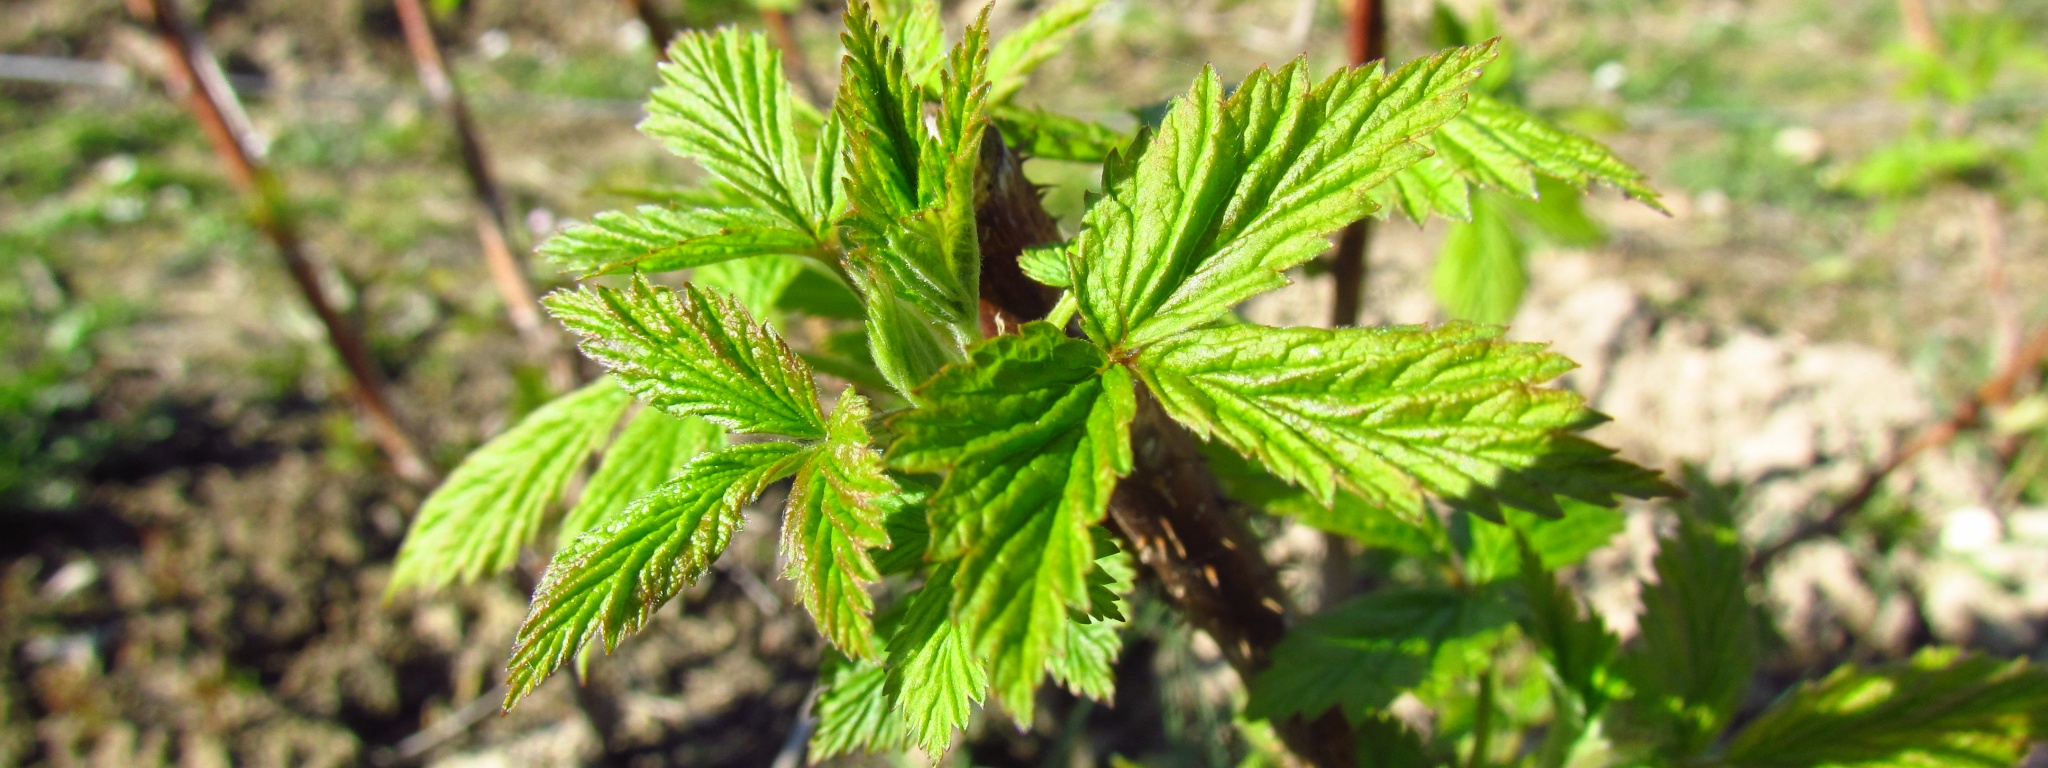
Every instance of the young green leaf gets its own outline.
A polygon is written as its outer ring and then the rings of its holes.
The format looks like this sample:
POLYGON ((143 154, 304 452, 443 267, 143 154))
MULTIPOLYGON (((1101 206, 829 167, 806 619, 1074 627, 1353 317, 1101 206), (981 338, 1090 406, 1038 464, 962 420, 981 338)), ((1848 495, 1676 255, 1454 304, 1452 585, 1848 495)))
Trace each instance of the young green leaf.
POLYGON ((825 440, 799 470, 790 494, 783 529, 783 550, 788 558, 784 576, 796 582, 798 598, 814 618, 826 639, 851 659, 874 659, 872 613, 873 601, 864 588, 881 577, 868 550, 889 546, 889 537, 883 527, 886 498, 898 489, 885 473, 880 456, 871 449, 866 424, 870 412, 866 400, 849 387, 843 394, 833 412, 825 440))
POLYGON ((609 652, 625 634, 639 630, 666 601, 703 574, 742 523, 741 508, 752 501, 769 484, 791 473, 807 454, 806 449, 790 443, 768 442, 735 446, 701 456, 689 463, 675 478, 638 499, 555 555, 535 593, 533 604, 517 635, 510 660, 505 707, 509 709, 585 646, 600 642, 609 652))
POLYGON ((1491 591, 1469 594, 1443 589, 1395 588, 1357 598, 1324 611, 1291 630, 1274 651, 1272 665, 1251 682, 1247 716, 1274 720, 1298 714, 1311 718, 1338 706, 1353 723, 1362 721, 1391 704, 1398 695, 1453 667, 1466 647, 1489 642, 1513 619, 1513 612, 1499 594, 1491 591))
POLYGON ((1340 487, 1412 521, 1424 515, 1423 492, 1497 521, 1502 503, 1552 518, 1561 514, 1556 495, 1612 506, 1616 494, 1648 498, 1675 492, 1654 473, 1617 460, 1612 452, 1573 434, 1600 421, 1576 393, 1537 386, 1571 368, 1571 362, 1535 344, 1502 342, 1499 328, 1454 324, 1438 328, 1318 329, 1240 325, 1189 331, 1157 345, 1136 361, 1138 370, 1168 412, 1202 436, 1219 439, 1330 505, 1340 487))
POLYGON ((677 417, 699 417, 736 432, 777 434, 810 439, 825 438, 826 429, 809 368, 772 330, 758 325, 734 299, 716 291, 688 284, 679 291, 653 286, 638 277, 626 291, 593 286, 551 294, 543 302, 568 329, 579 335, 584 353, 609 368, 626 390, 677 417))
POLYGON ((779 51, 762 35, 727 27, 709 32, 691 31, 678 36, 669 48, 668 61, 659 67, 663 84, 654 90, 641 130, 681 156, 695 160, 791 231, 813 234, 813 240, 822 241, 829 221, 799 155, 799 141, 793 124, 794 100, 782 70, 779 51))
POLYGON ((1083 324, 1090 337, 1110 350, 1137 349, 1211 320, 1243 300, 1285 284, 1282 272, 1326 250, 1325 235, 1372 211, 1369 188, 1428 154, 1416 141, 1462 109, 1465 88, 1494 53, 1491 45, 1453 50, 1411 63, 1386 78, 1377 67, 1340 71, 1311 88, 1301 59, 1276 71, 1257 69, 1227 98, 1214 72, 1205 70, 1185 97, 1176 100, 1158 133, 1110 159, 1104 170, 1104 195, 1086 212, 1071 261, 1083 324))
POLYGON ((1724 765, 1763 768, 1918 766, 1926 768, 2000 768, 2020 764, 2048 728, 2048 672, 2023 660, 2010 662, 1948 649, 1926 649, 1908 661, 1867 670, 1849 665, 1787 694, 1735 736, 1721 761, 1724 765))
POLYGON ((783 297, 804 273, 820 271, 823 267, 816 262, 805 262, 789 256, 769 255, 738 261, 729 261, 697 268, 689 275, 692 283, 717 289, 731 295, 755 319, 773 327, 779 325, 783 297))
POLYGON ((1616 650, 1617 639, 1607 632, 1597 616, 1583 615, 1578 601, 1543 562, 1542 553, 1517 532, 1519 575, 1528 611, 1519 620, 1526 635, 1535 642, 1547 674, 1553 710, 1551 732, 1547 733, 1542 747, 1560 759, 1548 764, 1564 764, 1562 758, 1586 731, 1605 703, 1606 695, 1601 679, 1616 650))
POLYGON ((1063 245, 1026 248, 1018 257, 1019 266, 1026 276, 1037 282, 1050 287, 1066 288, 1071 286, 1072 281, 1067 262, 1067 248, 1063 245))
POLYGON ((903 54, 864 17, 865 5, 849 6, 845 77, 835 113, 847 126, 860 128, 848 137, 848 162, 853 206, 846 221, 855 245, 853 260, 888 277, 896 294, 924 314, 952 328, 958 344, 971 340, 978 331, 979 258, 974 199, 980 145, 985 127, 987 37, 984 17, 968 28, 937 87, 939 107, 933 126, 927 131, 922 118, 922 91, 901 72, 903 54))
POLYGON ((820 675, 822 686, 813 708, 818 725, 809 742, 809 759, 813 763, 837 756, 866 751, 890 751, 900 749, 907 743, 903 720, 892 708, 884 690, 888 673, 879 663, 830 657, 820 675))
POLYGON ((1581 561, 1591 552, 1607 545, 1626 525, 1626 515, 1618 509, 1563 498, 1558 504, 1562 514, 1555 518, 1545 518, 1510 507, 1503 508, 1503 522, 1496 523, 1465 515, 1460 521, 1469 532, 1469 545, 1464 552, 1465 577, 1469 583, 1486 583, 1515 578, 1522 567, 1523 544, 1531 547, 1539 559, 1537 565, 1547 571, 1571 566, 1581 561))
POLYGON ((1390 208, 1396 208, 1415 222, 1423 222, 1433 213, 1458 221, 1468 221, 1471 217, 1471 182, 1446 160, 1433 154, 1396 173, 1385 182, 1373 189, 1372 196, 1381 209, 1378 213, 1383 217, 1391 214, 1390 208))
POLYGON ((923 586, 909 597, 903 620, 888 644, 888 698, 894 701, 912 741, 929 754, 938 755, 949 749, 954 733, 966 726, 974 708, 983 698, 990 684, 983 663, 973 652, 964 627, 950 616, 959 564, 950 561, 935 568, 923 586))
POLYGON ((1131 469, 1128 426, 1135 410, 1133 384, 1123 368, 1112 366, 1100 350, 1040 321, 974 347, 966 364, 949 366, 919 390, 922 406, 892 419, 899 440, 889 449, 892 464, 903 471, 948 473, 929 503, 932 526, 932 558, 958 562, 953 613, 969 626, 975 651, 989 660, 996 692, 1018 722, 1029 722, 1034 692, 1070 612, 1089 608, 1088 576, 1096 557, 1090 526, 1103 517, 1115 480, 1131 469))
POLYGON ((550 503, 560 496, 570 477, 609 435, 632 398, 612 382, 600 381, 556 399, 529 414, 511 429, 472 452, 422 505, 398 555, 390 586, 392 591, 408 588, 438 588, 471 581, 512 567, 521 549, 537 540, 550 503))
POLYGON ((941 8, 937 0, 876 0, 872 4, 872 11, 885 36, 900 45, 904 59, 905 79, 913 85, 922 86, 930 82, 941 64, 945 51, 941 8))
POLYGON ((1759 655, 1755 612, 1746 595, 1744 581, 1746 556, 1718 493, 1695 486, 1689 514, 1682 514, 1676 535, 1661 541, 1655 564, 1657 583, 1643 589, 1639 638, 1624 654, 1618 667, 1636 694, 1623 714, 1641 731, 1658 734, 1653 740, 1672 758, 1689 757, 1710 746, 1727 725, 1748 686, 1759 655))
POLYGON ((1044 159, 1094 163, 1101 163, 1114 152, 1131 145, 1132 137, 1111 128, 1091 122, 1034 108, 1019 107, 999 102, 990 112, 991 120, 1012 147, 1025 156, 1044 159))
POLYGON ((788 228, 785 223, 762 211, 736 208, 702 208, 680 209, 645 204, 633 210, 598 213, 590 222, 565 229, 549 238, 540 248, 541 253, 562 266, 581 271, 587 276, 623 273, 654 273, 684 269, 749 257, 779 254, 817 254, 822 247, 815 234, 788 228))
POLYGON ((1482 196, 1472 200, 1470 223, 1454 225, 1444 239, 1434 268, 1433 289, 1439 303, 1451 318, 1486 324, 1507 324, 1519 307, 1527 284, 1526 263, 1528 247, 1495 203, 1482 196))
POLYGON ((1655 210, 1666 212, 1655 190, 1644 184, 1647 177, 1598 142, 1555 126, 1508 103, 1482 94, 1474 94, 1465 112, 1425 140, 1440 157, 1476 183, 1524 198, 1536 197, 1536 173, 1562 180, 1583 191, 1596 183, 1608 183, 1655 210))
POLYGON ((1007 103, 1024 84, 1030 73, 1052 56, 1073 34, 1100 4, 1102 0, 1064 0, 1039 13, 1023 26, 996 43, 989 57, 990 81, 994 84, 990 99, 997 103, 1007 103))
POLYGON ((863 296, 867 318, 865 325, 870 354, 875 367, 892 388, 913 402, 917 402, 915 388, 946 365, 964 359, 959 338, 952 331, 952 325, 934 319, 912 303, 899 298, 892 281, 876 267, 856 265, 852 275, 863 296))
POLYGON ((700 419, 680 419, 653 408, 643 408, 628 421, 625 428, 606 450, 597 471, 590 477, 578 502, 562 520, 557 535, 560 547, 572 543, 578 535, 601 522, 604 518, 626 508, 629 503, 671 478, 700 453, 723 446, 726 438, 724 431, 700 419))

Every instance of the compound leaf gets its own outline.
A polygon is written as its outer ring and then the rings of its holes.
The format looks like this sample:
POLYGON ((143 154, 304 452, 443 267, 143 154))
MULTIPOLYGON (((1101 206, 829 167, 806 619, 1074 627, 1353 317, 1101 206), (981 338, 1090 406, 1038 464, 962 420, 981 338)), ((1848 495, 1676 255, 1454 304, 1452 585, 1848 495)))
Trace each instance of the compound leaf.
POLYGON ((789 474, 808 452, 803 447, 780 441, 735 446, 698 456, 673 479, 641 497, 556 554, 538 586, 528 615, 518 632, 508 667, 506 709, 511 707, 586 646, 600 642, 609 653, 624 635, 640 629, 663 604, 704 572, 743 521, 740 509, 757 497, 767 485, 789 474))
POLYGON ((1442 666, 1449 672, 1472 646, 1491 641, 1513 618, 1513 611, 1499 595, 1490 591, 1472 594, 1437 588, 1396 588, 1353 599, 1316 615, 1291 630, 1273 652, 1273 664, 1251 682, 1247 716, 1274 720, 1297 714, 1312 718, 1333 707, 1339 707, 1352 722, 1361 722, 1387 707, 1398 695, 1431 679, 1442 666))
POLYGON ((1560 516, 1557 495, 1612 507, 1616 494, 1647 498, 1676 492, 1654 473, 1617 460, 1611 451, 1573 434, 1602 420, 1576 393, 1538 386, 1571 368, 1571 362, 1537 345, 1500 341, 1501 328, 1453 324, 1437 328, 1399 327, 1336 330, 1239 325, 1190 331, 1156 346, 1136 361, 1138 370, 1167 412, 1202 436, 1217 439, 1309 491, 1322 505, 1332 505, 1340 488, 1412 521, 1424 516, 1423 493, 1434 494, 1456 507, 1499 521, 1503 503, 1548 517, 1560 516))
POLYGON ((1127 428, 1136 408, 1132 380, 1091 344, 1069 338, 1051 324, 1036 322, 972 348, 968 363, 949 366, 919 390, 922 406, 891 421, 899 437, 889 451, 892 464, 903 471, 947 473, 929 502, 933 559, 957 562, 953 614, 968 625, 974 650, 987 660, 997 694, 1018 722, 1030 723, 1032 696, 1070 612, 1090 607, 1088 579, 1096 554, 1089 527, 1104 515, 1113 483, 1132 467, 1127 428))
POLYGON ((1122 649, 1122 634, 1130 608, 1125 600, 1135 581, 1135 568, 1130 554, 1121 551, 1103 528, 1094 528, 1097 558, 1090 576, 1090 605, 1088 610, 1077 615, 1056 635, 1048 658, 1047 671, 1054 680, 1075 694, 1106 702, 1113 702, 1115 691, 1115 663, 1122 649))
POLYGON ((669 46, 668 61, 659 67, 663 83, 654 90, 640 129, 679 155, 694 160, 790 230, 813 233, 813 241, 823 241, 828 221, 799 153, 800 141, 794 128, 795 102, 782 70, 779 50, 762 35, 728 27, 709 32, 691 31, 678 36, 669 46))
POLYGON ((2048 723, 2048 672, 2023 660, 2010 662, 1949 649, 1927 648, 1908 661, 1867 670, 1848 664, 1821 680, 1804 685, 1787 694, 1735 736, 1722 761, 1725 765, 1761 768, 1807 768, 1811 766, 1917 766, 1925 768, 2001 768, 2021 763, 2048 723))
POLYGON ((724 446, 724 431, 698 418, 680 419, 653 408, 643 408, 628 421, 626 426, 606 450, 597 471, 590 477, 578 502, 563 518, 557 534, 560 545, 565 546, 607 516, 623 509, 632 501, 671 478, 701 452, 724 446))
POLYGON ((421 506, 398 556, 389 588, 394 591, 408 587, 433 588, 468 582, 511 568, 522 548, 538 539, 549 506, 591 453, 607 438, 632 398, 613 383, 601 380, 541 406, 507 431, 471 453, 421 506))
POLYGON ((553 293, 543 302, 563 324, 582 338, 578 341, 586 354, 608 368, 626 390, 674 416, 701 418, 736 432, 780 434, 798 438, 823 439, 826 429, 809 367, 771 330, 757 323, 736 300, 720 292, 685 283, 680 291, 651 285, 637 276, 628 290, 591 287, 553 293))
POLYGON ((679 209, 645 204, 629 211, 613 211, 596 214, 590 222, 570 227, 549 238, 538 250, 561 266, 582 271, 587 276, 621 273, 651 273, 678 270, 748 257, 781 254, 816 254, 822 248, 815 234, 793 229, 764 211, 735 208, 701 208, 679 209))
POLYGON ((825 440, 798 471, 790 494, 783 529, 783 551, 787 559, 785 576, 798 583, 797 597, 814 618, 826 639, 851 659, 874 659, 872 613, 873 601, 864 588, 881 577, 868 550, 886 547, 890 542, 884 526, 887 497, 899 490, 884 472, 880 456, 873 451, 865 424, 870 412, 866 399, 850 388, 844 391, 832 415, 825 440))
POLYGON ((1464 91, 1495 52, 1491 44, 1457 49, 1414 62, 1384 78, 1379 67, 1339 71, 1311 88, 1301 59, 1277 70, 1257 69, 1228 97, 1213 70, 1205 70, 1187 95, 1175 101, 1157 134, 1112 157, 1104 167, 1104 195, 1086 212, 1071 260, 1084 330, 1107 349, 1139 348, 1218 317, 1236 303, 1286 283, 1282 272, 1328 249, 1325 235, 1372 211, 1371 187, 1428 154, 1416 141, 1462 109, 1464 91))
POLYGON ((1583 191, 1597 183, 1608 183, 1656 210, 1665 211, 1656 192, 1645 184, 1647 175, 1623 161, 1601 143, 1558 127, 1511 104, 1483 94, 1474 94, 1465 112, 1425 139, 1441 158, 1479 184, 1530 200, 1538 194, 1536 174, 1549 175, 1583 191))

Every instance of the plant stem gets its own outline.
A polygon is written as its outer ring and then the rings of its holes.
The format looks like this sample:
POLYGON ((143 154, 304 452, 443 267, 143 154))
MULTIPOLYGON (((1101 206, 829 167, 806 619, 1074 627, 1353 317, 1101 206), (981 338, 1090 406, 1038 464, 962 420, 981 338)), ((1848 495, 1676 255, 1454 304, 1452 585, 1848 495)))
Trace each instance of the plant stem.
POLYGON ((511 250, 512 234, 504 199, 465 101, 446 64, 429 17, 420 0, 395 0, 395 5, 408 46, 423 86, 452 126, 457 137, 464 174, 469 183, 474 201, 472 214, 489 273, 514 327, 530 348, 547 358, 551 384, 564 391, 576 383, 576 359, 572 351, 541 315, 538 298, 527 276, 527 264, 511 250))
POLYGON ((355 398, 371 428, 372 437, 386 454, 396 475, 406 480, 422 484, 432 482, 436 472, 400 424, 389 399, 386 381, 359 329, 332 304, 321 273, 304 252, 299 232, 286 204, 279 181, 261 161, 249 122, 218 64, 196 33, 185 24, 173 0, 126 0, 131 14, 156 35, 166 54, 166 82, 173 95, 182 97, 208 138, 228 177, 247 202, 252 223, 272 242, 305 301, 321 321, 331 346, 351 376, 355 398))
MULTIPOLYGON (((1210 471, 1191 433, 1171 419, 1141 386, 1139 409, 1131 427, 1135 470, 1116 486, 1109 508, 1109 522, 1189 624, 1211 636, 1242 679, 1248 682, 1268 665, 1272 650, 1287 632, 1289 602, 1256 537, 1210 471)), ((1057 302, 1053 291, 1026 278, 1016 260, 1025 248, 1060 241, 1057 223, 1044 211, 1035 188, 1023 177, 1019 160, 993 128, 982 141, 982 171, 990 189, 977 213, 982 262, 981 290, 984 328, 1017 326, 1023 320, 1045 317, 1057 302)), ((1354 738, 1341 713, 1333 709, 1313 721, 1298 717, 1274 724, 1284 743, 1304 763, 1321 768, 1346 768, 1354 764, 1354 738)))
POLYGON ((677 35, 677 30, 660 12, 655 6, 654 0, 623 0, 645 27, 658 61, 667 61, 667 45, 677 35))
MULTIPOLYGON (((1334 286, 1331 326, 1336 327, 1351 326, 1358 322, 1368 270, 1366 257, 1371 237, 1371 219, 1361 219, 1348 226, 1341 234, 1330 263, 1334 286)), ((1350 0, 1347 23, 1350 64, 1360 66, 1386 57, 1387 25, 1383 0, 1350 0)))
POLYGON ((1490 663, 1483 672, 1475 703, 1473 733, 1473 746, 1465 768, 1483 768, 1487 763, 1487 754, 1490 749, 1495 692, 1494 669, 1490 663))

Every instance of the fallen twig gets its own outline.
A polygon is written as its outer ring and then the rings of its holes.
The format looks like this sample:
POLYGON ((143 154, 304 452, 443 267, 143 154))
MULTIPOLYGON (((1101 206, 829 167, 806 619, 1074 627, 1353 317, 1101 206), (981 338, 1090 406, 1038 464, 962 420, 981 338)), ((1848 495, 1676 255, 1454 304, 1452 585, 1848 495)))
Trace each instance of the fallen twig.
POLYGON ((2000 370, 1976 389, 1947 419, 1927 427, 1902 444, 1889 458, 1867 472, 1851 493, 1829 509, 1824 515, 1802 525, 1773 545, 1759 549, 1752 559, 1752 568, 1759 568, 1775 560, 1796 545, 1820 536, 1837 533, 1849 517, 1866 506, 1887 477, 1921 453, 1947 444, 1963 433, 1983 427, 1988 409, 2012 403, 2024 377, 2037 370, 2048 357, 2048 320, 2036 327, 2000 370))
POLYGON ((303 297, 321 321, 331 344, 353 380, 354 396, 369 423, 373 437, 387 455, 396 474, 410 482, 430 483, 436 472, 399 423, 389 399, 385 379, 359 329, 334 308, 321 275, 303 249, 297 227, 286 206, 279 181, 261 161, 252 127, 214 57, 207 51, 198 35, 186 26, 173 0, 126 0, 131 14, 157 36, 167 55, 165 79, 174 96, 182 96, 208 138, 232 183, 239 189, 249 204, 252 221, 272 242, 303 297))

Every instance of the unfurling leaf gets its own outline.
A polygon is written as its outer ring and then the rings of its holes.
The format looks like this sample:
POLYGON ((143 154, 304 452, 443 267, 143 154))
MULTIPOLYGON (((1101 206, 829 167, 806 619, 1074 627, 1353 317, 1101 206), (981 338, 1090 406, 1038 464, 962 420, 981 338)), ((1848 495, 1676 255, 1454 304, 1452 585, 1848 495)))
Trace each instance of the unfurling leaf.
POLYGON ((689 463, 675 478, 639 498, 556 554, 536 590, 531 610, 518 632, 508 668, 506 708, 511 707, 586 646, 599 642, 609 652, 623 636, 644 626, 657 609, 706 570, 742 523, 741 508, 755 499, 767 485, 792 473, 807 454, 803 447, 781 441, 736 446, 703 455, 689 463))
POLYGON ((1114 482, 1132 466, 1127 431, 1136 406, 1131 379, 1091 344, 1068 338, 1049 323, 1030 323, 1017 335, 994 338, 971 349, 969 362, 948 367, 920 389, 921 407, 899 414, 891 423, 900 436, 889 452, 892 465, 910 472, 946 472, 945 479, 930 501, 933 559, 958 563, 953 611, 968 625, 976 653, 987 659, 997 694, 1018 722, 1029 722, 1033 694, 1070 612, 1089 608, 1088 576, 1096 557, 1090 526, 1103 517, 1114 482))
POLYGON ((552 293, 543 302, 563 324, 578 335, 584 353, 606 366, 627 390, 676 417, 698 417, 736 432, 778 434, 798 438, 823 439, 826 429, 809 368, 773 331, 757 324, 732 297, 687 283, 680 291, 652 286, 638 277, 627 291, 596 287, 552 293))
POLYGON ((598 381, 540 407, 503 434, 474 451, 421 506, 397 559, 389 589, 436 588, 468 582, 511 568, 521 549, 537 540, 550 503, 556 500, 575 471, 609 435, 632 398, 610 381, 598 381))

